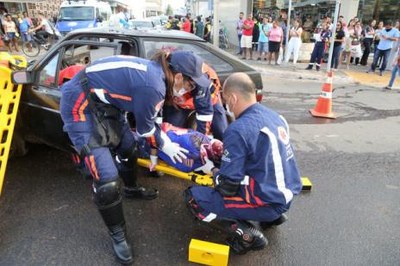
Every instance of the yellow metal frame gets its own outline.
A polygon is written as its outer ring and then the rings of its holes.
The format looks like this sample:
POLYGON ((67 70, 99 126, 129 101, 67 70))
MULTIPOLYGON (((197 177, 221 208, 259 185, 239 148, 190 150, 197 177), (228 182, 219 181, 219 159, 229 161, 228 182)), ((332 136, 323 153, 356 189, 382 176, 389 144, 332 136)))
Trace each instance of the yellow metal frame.
MULTIPOLYGON (((16 120, 19 103, 22 89, 22 85, 17 85, 13 84, 11 80, 11 76, 12 70, 4 66, 0 66, 0 197, 4 181, 5 173, 9 155, 12 139, 15 124, 16 120)), ((18 67, 26 67, 27 63, 24 57, 20 56, 12 56, 12 58, 16 59, 21 62, 18 63, 18 67)))
MULTIPOLYGON (((160 162, 156 165, 155 170, 158 171, 163 172, 163 173, 183 179, 187 180, 192 181, 199 185, 208 186, 212 187, 214 185, 212 177, 209 175, 204 175, 192 172, 187 173, 185 172, 180 171, 177 169, 173 167, 168 165, 164 162, 160 162)), ((309 179, 310 178, 304 177, 302 177, 303 191, 307 191, 311 190, 312 186, 312 184, 309 179)), ((146 159, 139 158, 138 160, 138 164, 143 167, 148 167, 150 164, 150 160, 146 159)))

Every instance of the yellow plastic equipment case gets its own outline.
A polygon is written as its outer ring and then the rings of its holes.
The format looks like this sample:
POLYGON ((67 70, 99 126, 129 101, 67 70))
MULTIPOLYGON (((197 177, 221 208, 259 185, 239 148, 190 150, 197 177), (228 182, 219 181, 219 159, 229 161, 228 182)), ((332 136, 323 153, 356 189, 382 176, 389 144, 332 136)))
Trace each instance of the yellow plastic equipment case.
POLYGON ((4 52, 0 52, 0 195, 1 195, 7 163, 16 119, 20 98, 22 89, 22 85, 16 85, 12 83, 11 78, 12 69, 21 69, 27 67, 27 62, 25 58, 21 56, 11 55, 4 52))

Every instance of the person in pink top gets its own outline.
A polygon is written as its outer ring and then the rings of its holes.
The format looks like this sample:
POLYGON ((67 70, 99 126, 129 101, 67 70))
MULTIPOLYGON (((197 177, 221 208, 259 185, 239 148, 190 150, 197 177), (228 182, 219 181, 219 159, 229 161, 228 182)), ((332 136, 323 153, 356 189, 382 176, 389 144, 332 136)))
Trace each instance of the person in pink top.
POLYGON ((274 20, 272 26, 272 27, 268 33, 269 43, 269 64, 271 64, 272 54, 274 54, 274 56, 275 64, 278 65, 278 62, 279 52, 282 45, 283 39, 283 32, 282 28, 277 25, 279 25, 277 20, 274 20))
POLYGON ((241 46, 243 49, 243 58, 241 59, 246 59, 247 57, 250 61, 252 59, 251 56, 252 43, 253 33, 254 23, 252 14, 249 14, 247 18, 243 23, 242 30, 241 46))

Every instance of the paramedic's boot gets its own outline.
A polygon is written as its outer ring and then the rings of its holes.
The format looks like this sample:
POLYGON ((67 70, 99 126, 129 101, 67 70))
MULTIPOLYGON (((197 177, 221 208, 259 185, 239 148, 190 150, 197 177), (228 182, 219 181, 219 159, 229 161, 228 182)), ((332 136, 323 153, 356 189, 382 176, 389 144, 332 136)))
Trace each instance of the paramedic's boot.
POLYGON ((123 180, 125 186, 123 192, 124 196, 131 199, 135 198, 140 199, 151 200, 157 198, 159 193, 157 189, 147 189, 137 184, 137 170, 138 172, 137 157, 133 155, 126 161, 119 159, 122 167, 119 170, 119 174, 123 180))
POLYGON ((280 217, 273 221, 269 222, 260 222, 260 227, 264 230, 273 226, 278 226, 282 224, 288 220, 288 216, 286 214, 282 214, 280 217))
POLYGON ((105 223, 108 228, 110 236, 111 236, 115 255, 119 261, 124 264, 131 264, 133 261, 133 255, 132 250, 126 239, 126 235, 125 222, 122 205, 122 197, 120 191, 120 185, 119 180, 105 183, 94 183, 94 200, 105 223))
POLYGON ((242 220, 230 220, 221 219, 221 224, 230 235, 226 242, 231 248, 234 253, 240 255, 246 254, 249 250, 261 250, 269 243, 265 237, 262 232, 250 223, 242 220))

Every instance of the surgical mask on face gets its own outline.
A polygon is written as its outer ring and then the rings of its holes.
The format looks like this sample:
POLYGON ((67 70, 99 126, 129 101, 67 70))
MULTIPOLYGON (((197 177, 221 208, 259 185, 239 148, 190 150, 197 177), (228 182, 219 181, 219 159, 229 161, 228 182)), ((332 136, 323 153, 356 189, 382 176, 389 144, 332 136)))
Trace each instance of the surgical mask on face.
POLYGON ((177 97, 181 97, 182 96, 186 93, 186 89, 185 88, 181 88, 181 89, 178 90, 180 91, 176 91, 174 88, 173 92, 173 96, 177 97))
MULTIPOLYGON (((230 97, 226 103, 226 109, 227 115, 233 118, 235 118, 235 116, 233 112, 229 106, 229 103, 232 96, 230 96, 230 97)), ((233 107, 232 108, 233 110, 233 107)))

